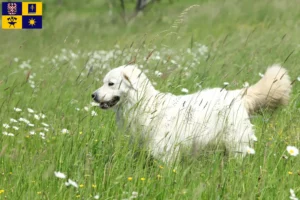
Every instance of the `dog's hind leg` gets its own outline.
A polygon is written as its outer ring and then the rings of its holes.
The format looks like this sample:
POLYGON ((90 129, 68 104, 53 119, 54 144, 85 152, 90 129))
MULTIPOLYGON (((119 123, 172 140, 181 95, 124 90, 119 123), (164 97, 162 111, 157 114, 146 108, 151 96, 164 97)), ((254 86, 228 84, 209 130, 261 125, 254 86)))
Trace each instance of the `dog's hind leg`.
POLYGON ((224 136, 224 140, 226 147, 229 151, 234 153, 236 155, 240 155, 244 156, 248 153, 254 153, 250 151, 250 150, 253 145, 253 142, 257 140, 254 133, 253 126, 251 123, 247 113, 244 109, 240 110, 238 111, 240 112, 235 112, 231 111, 228 116, 228 124, 225 135, 224 136))

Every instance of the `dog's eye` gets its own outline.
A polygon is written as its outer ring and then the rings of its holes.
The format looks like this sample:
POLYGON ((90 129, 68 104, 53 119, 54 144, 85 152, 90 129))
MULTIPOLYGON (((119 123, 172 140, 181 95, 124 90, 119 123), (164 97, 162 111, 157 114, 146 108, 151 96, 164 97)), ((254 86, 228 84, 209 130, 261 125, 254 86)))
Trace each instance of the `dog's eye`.
POLYGON ((109 82, 108 84, 109 86, 113 86, 115 84, 113 82, 109 82))

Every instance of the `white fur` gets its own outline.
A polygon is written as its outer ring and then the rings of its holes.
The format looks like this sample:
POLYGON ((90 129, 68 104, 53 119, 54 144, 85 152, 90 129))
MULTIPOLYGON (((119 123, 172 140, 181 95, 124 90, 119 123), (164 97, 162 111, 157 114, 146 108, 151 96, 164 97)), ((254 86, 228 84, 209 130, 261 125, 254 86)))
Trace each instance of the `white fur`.
MULTIPOLYGON (((182 146, 189 147, 203 148, 209 144, 214 144, 223 143, 228 150, 237 154, 245 155, 248 149, 256 139, 252 125, 249 119, 249 114, 260 108, 262 105, 266 105, 264 99, 267 96, 265 91, 269 91, 270 84, 265 85, 258 82, 256 86, 252 86, 247 90, 243 89, 230 91, 220 88, 207 89, 193 94, 187 95, 177 96, 167 93, 162 93, 156 90, 143 72, 135 66, 130 65, 116 68, 110 71, 104 78, 104 85, 94 92, 98 95, 98 102, 103 102, 110 101, 114 96, 118 96, 122 99, 114 107, 117 118, 117 122, 121 124, 125 122, 130 127, 131 131, 141 133, 147 142, 148 146, 154 157, 162 159, 167 162, 173 160, 177 155, 178 151, 182 146), (113 86, 108 85, 109 82, 114 82, 113 86), (264 98, 255 98, 262 95, 264 98)), ((289 89, 281 89, 287 98, 290 91, 288 86, 289 77, 280 73, 281 77, 284 76, 284 87, 289 89)), ((277 67, 273 67, 273 69, 269 69, 265 76, 262 80, 271 80, 277 67)), ((272 90, 272 97, 279 98, 281 94, 276 93, 276 90, 272 90)), ((277 100, 273 107, 282 101, 277 100)), ((276 88, 281 87, 279 80, 276 88)), ((281 71, 286 75, 286 70, 281 71)))

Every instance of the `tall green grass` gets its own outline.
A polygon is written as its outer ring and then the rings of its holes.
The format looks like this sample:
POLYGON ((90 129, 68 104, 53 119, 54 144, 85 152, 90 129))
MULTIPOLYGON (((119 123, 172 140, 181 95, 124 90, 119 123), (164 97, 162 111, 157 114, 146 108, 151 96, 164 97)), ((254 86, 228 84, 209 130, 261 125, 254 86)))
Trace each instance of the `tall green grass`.
POLYGON ((299 1, 295 0, 261 1, 214 0, 210 1, 177 1, 156 3, 151 9, 125 24, 119 15, 117 5, 113 5, 110 16, 107 1, 92 1, 88 3, 65 1, 59 6, 56 1, 44 1, 46 6, 43 31, 14 31, 0 30, 1 41, 0 72, 0 199, 92 199, 97 195, 102 199, 127 199, 136 197, 140 199, 288 199, 290 195, 289 189, 294 188, 296 195, 300 196, 300 157, 291 157, 286 150, 287 145, 300 146, 299 137, 300 129, 298 120, 300 109, 299 95, 300 55, 299 1), (273 112, 263 111, 252 118, 258 140, 255 145, 256 153, 241 160, 228 157, 221 151, 203 151, 196 157, 185 156, 180 163, 168 165, 151 157, 144 147, 132 142, 131 133, 116 127, 113 111, 104 111, 92 106, 90 94, 101 85, 103 76, 110 69, 134 61, 148 71, 147 75, 160 91, 182 94, 181 89, 186 87, 190 93, 209 87, 221 87, 225 81, 229 83, 228 89, 241 88, 244 82, 255 83, 269 64, 280 63, 287 68, 294 83, 290 104, 273 112), (35 127, 29 126, 24 122, 11 123, 10 118, 17 119, 24 118, 30 121, 35 127), (68 178, 78 183, 78 188, 64 185, 68 178), (59 179, 53 174, 57 170, 67 175, 67 179, 59 179), (208 52, 201 56, 199 52, 200 44, 208 47, 208 52), (33 114, 44 114, 47 118, 37 120, 33 114), (199 5, 182 14, 185 9, 197 3, 199 5), (176 28, 172 26, 177 19, 182 19, 176 28), (161 77, 156 76, 155 71, 163 72, 161 77), (3 132, 13 133, 14 136, 3 135, 3 132), (16 112, 13 108, 21 108, 22 112, 16 112), (10 128, 6 129, 2 124, 9 124, 10 128), (35 113, 28 112, 27 108, 33 109, 35 113), (17 126, 20 130, 14 130, 11 126, 17 126), (46 134, 44 140, 39 132, 46 134), (96 112, 98 116, 92 116, 92 111, 96 112), (62 129, 67 129, 69 133, 63 133, 62 129), (98 50, 104 50, 103 56, 98 50), (42 122, 50 126, 45 128, 42 122), (104 58, 110 54, 109 60, 104 58), (158 55, 161 59, 153 59, 158 55))

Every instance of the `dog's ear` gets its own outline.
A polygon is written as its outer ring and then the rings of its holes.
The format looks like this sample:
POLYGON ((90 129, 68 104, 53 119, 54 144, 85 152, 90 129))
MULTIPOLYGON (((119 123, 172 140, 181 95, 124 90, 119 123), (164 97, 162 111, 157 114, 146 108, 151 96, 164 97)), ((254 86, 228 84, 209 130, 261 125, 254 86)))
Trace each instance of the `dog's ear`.
POLYGON ((123 79, 124 81, 125 79, 125 82, 129 84, 129 85, 132 89, 136 90, 136 89, 133 85, 128 75, 124 72, 122 73, 123 79))

